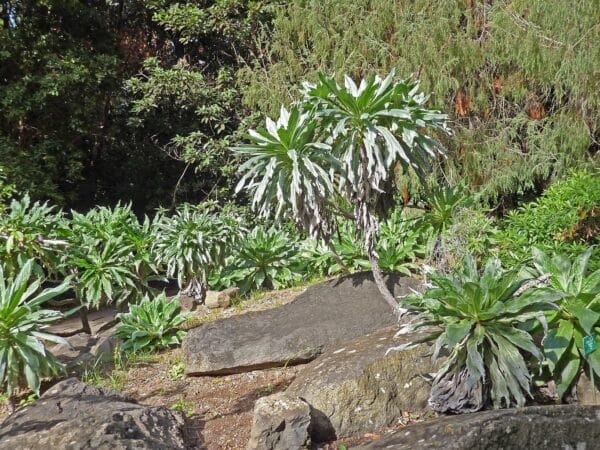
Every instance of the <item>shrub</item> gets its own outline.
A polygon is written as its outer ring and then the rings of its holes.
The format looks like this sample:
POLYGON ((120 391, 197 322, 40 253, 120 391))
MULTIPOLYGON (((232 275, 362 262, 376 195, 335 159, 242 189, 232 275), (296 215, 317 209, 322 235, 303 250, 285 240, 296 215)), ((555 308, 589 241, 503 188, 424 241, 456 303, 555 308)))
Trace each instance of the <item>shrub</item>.
POLYGON ((408 218, 401 209, 396 209, 390 215, 381 225, 376 250, 379 256, 380 264, 382 270, 388 272, 397 272, 409 276, 414 272, 418 270, 417 259, 425 256, 427 249, 427 234, 419 227, 415 218, 408 218))
POLYGON ((459 208, 469 207, 473 199, 463 184, 455 187, 435 187, 427 191, 425 199, 425 205, 426 211, 419 220, 419 225, 426 230, 431 230, 436 237, 448 229, 454 222, 455 216, 459 208))
POLYGON ((65 225, 69 228, 66 232, 72 246, 86 248, 91 245, 102 248, 104 243, 116 238, 121 240, 124 246, 130 247, 131 251, 128 255, 128 259, 123 261, 136 275, 139 290, 146 288, 150 279, 156 278, 157 270, 151 254, 151 249, 154 238, 154 232, 152 223, 146 216, 141 224, 131 209, 131 203, 124 206, 118 204, 112 208, 102 207, 96 207, 84 215, 72 211, 73 219, 65 225))
POLYGON ((181 294, 192 296, 199 300, 203 300, 206 294, 208 274, 217 271, 224 265, 232 247, 240 237, 242 229, 237 221, 225 214, 218 215, 208 207, 185 204, 178 208, 172 216, 162 215, 157 217, 155 230, 156 238, 153 247, 157 263, 166 269, 168 277, 176 277, 181 294))
POLYGON ((553 301, 561 296, 546 289, 532 289, 520 290, 526 280, 520 278, 517 270, 504 271, 497 259, 490 259, 480 273, 473 257, 467 257, 461 270, 451 275, 435 274, 430 276, 434 287, 422 295, 409 296, 403 302, 419 314, 412 324, 405 326, 402 332, 424 329, 431 331, 423 341, 434 340, 434 361, 443 349, 450 353, 435 377, 429 402, 434 410, 441 412, 460 412, 475 411, 482 408, 490 397, 495 408, 525 405, 525 394, 530 395, 531 374, 522 353, 526 352, 541 363, 543 355, 528 332, 523 330, 520 326, 535 318, 543 320, 543 311, 554 308, 553 301))
POLYGON ((137 351, 144 350, 154 351, 168 346, 179 345, 186 332, 177 328, 188 318, 181 314, 181 310, 176 299, 168 300, 163 292, 153 299, 145 295, 139 304, 130 304, 128 313, 121 313, 116 316, 120 322, 114 335, 125 340, 120 349, 137 351))
POLYGON ((254 289, 270 289, 287 287, 295 280, 302 276, 299 270, 297 255, 299 250, 297 238, 281 230, 256 226, 249 235, 240 242, 239 251, 235 253, 230 263, 221 274, 231 284, 236 284, 240 287, 241 293, 245 294, 254 289))
POLYGON ((549 314, 549 329, 543 341, 543 347, 548 367, 557 387, 558 394, 561 399, 576 379, 585 362, 596 377, 600 377, 600 352, 594 350, 597 345, 596 333, 600 333, 600 268, 592 273, 588 273, 588 263, 592 252, 591 248, 571 260, 566 255, 556 255, 550 256, 537 249, 533 249, 533 258, 534 274, 543 277, 548 277, 549 288, 562 296, 558 310, 549 314))
POLYGON ((136 287, 136 275, 133 270, 131 259, 133 251, 132 245, 127 243, 122 237, 110 237, 99 245, 93 245, 97 242, 90 240, 84 240, 81 246, 75 245, 70 248, 66 262, 66 266, 71 269, 75 269, 76 273, 74 280, 76 294, 81 303, 89 308, 97 308, 104 304, 115 302, 118 304, 126 300, 130 294, 136 287))
POLYGON ((440 236, 439 244, 432 255, 433 263, 438 270, 449 271, 459 268, 464 258, 471 254, 479 262, 484 259, 497 254, 498 229, 494 221, 487 216, 484 210, 474 207, 469 208, 459 208, 454 213, 453 222, 440 236))
POLYGON ((53 276, 57 275, 57 267, 60 250, 62 249, 62 243, 51 239, 59 223, 61 213, 47 203, 31 202, 30 198, 26 193, 22 198, 13 200, 10 204, 8 211, 0 215, 0 261, 8 275, 15 275, 24 261, 33 257, 46 271, 48 275, 53 276))
POLYGON ((63 339, 43 331, 49 324, 63 317, 59 311, 41 309, 42 304, 66 291, 69 285, 66 281, 57 287, 40 291, 42 279, 31 280, 35 262, 31 258, 23 266, 14 278, 6 278, 0 264, 0 385, 7 393, 9 400, 9 408, 13 407, 13 396, 17 388, 28 387, 39 396, 40 378, 58 374, 64 368, 45 347, 42 341, 65 343, 63 339))
POLYGON ((72 281, 77 299, 83 307, 80 311, 84 332, 91 332, 87 319, 87 310, 113 302, 120 304, 137 298, 150 290, 149 281, 160 278, 151 256, 150 249, 153 238, 150 221, 146 219, 141 225, 129 206, 117 204, 114 208, 98 207, 83 215, 72 210, 72 220, 63 220, 59 229, 59 235, 68 242, 61 263, 61 270, 67 274, 74 274, 72 281))
MULTIPOLYGON (((584 171, 572 173, 567 179, 551 185, 537 201, 525 205, 509 213, 502 225, 502 230, 499 236, 502 258, 505 263, 512 264, 527 259, 531 254, 532 247, 536 247, 545 252, 561 253, 573 257, 586 250, 590 244, 600 243, 600 176, 599 172, 584 171)), ((600 252, 596 247, 592 253, 590 264, 592 268, 600 268, 600 252)))

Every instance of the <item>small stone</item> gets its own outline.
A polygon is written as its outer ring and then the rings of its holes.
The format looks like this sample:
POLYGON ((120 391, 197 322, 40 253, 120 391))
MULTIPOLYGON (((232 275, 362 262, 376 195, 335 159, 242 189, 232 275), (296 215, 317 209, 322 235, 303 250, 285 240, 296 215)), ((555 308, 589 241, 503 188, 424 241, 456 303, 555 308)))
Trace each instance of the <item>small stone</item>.
MULTIPOLYGON (((600 405, 600 391, 590 380, 587 373, 582 373, 576 385, 576 402, 580 404, 587 405, 600 405)), ((595 379, 596 383, 599 380, 595 379)))
POLYGON ((112 329, 108 332, 104 333, 100 336, 94 346, 91 348, 90 353, 96 360, 100 360, 102 362, 106 362, 111 360, 113 356, 115 349, 119 343, 119 339, 112 335, 112 329))
POLYGON ((237 287, 231 287, 226 289, 219 292, 218 297, 218 301, 221 308, 225 308, 231 306, 232 300, 240 295, 240 289, 237 287))
POLYGON ((236 287, 232 287, 221 291, 208 291, 205 301, 205 305, 209 308, 226 308, 232 305, 232 299, 240 295, 240 289, 236 287))
POLYGON ((205 304, 208 308, 215 309, 220 307, 219 302, 219 291, 212 291, 208 290, 206 294, 205 300, 205 304))
POLYGON ((278 393, 270 396, 261 398, 256 401, 250 439, 247 446, 247 450, 296 450, 305 448, 309 440, 308 430, 310 423, 310 407, 305 402, 298 398, 288 397, 283 393, 278 393))

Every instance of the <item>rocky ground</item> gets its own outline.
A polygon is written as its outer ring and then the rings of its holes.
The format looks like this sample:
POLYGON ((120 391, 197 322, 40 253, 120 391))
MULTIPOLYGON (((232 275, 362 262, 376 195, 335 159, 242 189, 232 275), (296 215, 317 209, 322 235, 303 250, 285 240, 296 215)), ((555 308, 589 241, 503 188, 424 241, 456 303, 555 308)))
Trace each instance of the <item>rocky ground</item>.
MULTIPOLYGON (((76 448, 156 448, 156 442, 171 443, 163 448, 218 449, 245 449, 249 441, 254 449, 297 449, 310 440, 325 442, 311 448, 327 450, 350 448, 454 448, 459 449, 580 448, 600 439, 600 409, 576 405, 540 407, 439 418, 427 410, 431 376, 436 370, 427 345, 421 344, 404 351, 387 353, 389 348, 412 342, 420 336, 396 335, 397 324, 390 325, 385 304, 369 276, 362 273, 306 287, 257 296, 224 309, 198 308, 186 324, 191 330, 182 347, 157 353, 128 356, 116 351, 105 366, 88 364, 102 354, 111 356, 115 341, 110 339, 113 316, 109 311, 97 314, 97 336, 74 334, 68 338, 77 348, 54 348, 55 353, 79 371, 76 378, 43 386, 43 398, 35 402, 27 392, 18 399, 29 405, 7 418, 6 402, 0 399, 0 448, 64 448, 76 441, 76 448), (302 351, 313 359, 293 366, 302 351)), ((398 295, 419 288, 414 279, 387 279, 398 295)), ((596 404, 596 391, 578 383, 578 403, 596 404)), ((70 320, 55 328, 54 332, 76 332, 76 323, 70 320)))
MULTIPOLYGON (((91 368, 78 375, 87 383, 113 389, 122 393, 145 405, 166 407, 181 412, 185 415, 185 437, 188 448, 225 449, 244 449, 249 439, 254 405, 256 400, 285 390, 306 365, 284 366, 229 375, 185 377, 184 373, 182 349, 172 349, 157 354, 140 356, 132 360, 117 359, 116 364, 107 366, 103 369, 91 368)), ((302 287, 259 295, 225 309, 209 309, 203 306, 194 312, 186 324, 187 329, 219 319, 274 308, 289 303, 307 288, 302 287)), ((356 445, 385 435, 398 428, 422 419, 418 414, 405 414, 393 426, 320 445, 323 449, 337 449, 339 444, 356 445)), ((92 314, 93 323, 97 330, 108 328, 115 315, 110 310, 92 314)), ((73 334, 79 327, 77 318, 72 318, 53 328, 53 332, 65 335, 73 334)), ((0 401, 0 421, 8 414, 4 402, 0 401)), ((22 398, 25 403, 28 397, 25 393, 22 398)), ((77 336, 72 336, 70 340, 76 340, 77 336)))
POLYGON ((211 450, 222 450, 244 449, 249 437, 254 403, 259 398, 285 389, 295 377, 299 367, 277 368, 219 377, 193 377, 185 378, 177 373, 177 367, 181 360, 181 353, 179 349, 162 354, 157 362, 139 364, 127 371, 127 378, 122 387, 122 391, 142 403, 156 406, 161 405, 180 410, 187 416, 186 425, 186 439, 190 448, 205 448, 211 450))
MULTIPOLYGON (((249 437, 254 403, 257 398, 285 389, 294 378, 299 367, 276 368, 220 377, 183 377, 181 349, 172 349, 159 354, 142 356, 133 361, 118 361, 116 367, 107 367, 103 370, 87 370, 81 377, 86 382, 117 390, 144 404, 155 406, 162 406, 181 411, 186 415, 186 439, 190 448, 222 449, 244 449, 249 437)), ((190 328, 217 319, 280 306, 293 300, 306 287, 300 287, 263 294, 242 302, 236 302, 231 308, 214 310, 202 307, 192 315, 186 326, 190 328)), ((71 335, 79 326, 77 317, 65 321, 52 331, 71 335)), ((105 318, 107 322, 113 319, 114 314, 103 311, 92 316, 98 328, 102 327, 101 318, 105 318)), ((8 413, 5 400, 0 397, 0 423, 8 413)), ((19 399, 26 404, 30 395, 24 392, 19 399)), ((44 390, 50 388, 51 384, 45 384, 44 390)))

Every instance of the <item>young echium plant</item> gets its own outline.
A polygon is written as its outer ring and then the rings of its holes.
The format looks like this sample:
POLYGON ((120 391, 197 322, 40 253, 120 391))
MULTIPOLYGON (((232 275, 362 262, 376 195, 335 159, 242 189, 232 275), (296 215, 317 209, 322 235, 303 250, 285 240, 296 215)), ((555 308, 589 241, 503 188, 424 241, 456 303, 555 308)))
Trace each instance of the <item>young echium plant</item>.
POLYGON ((81 306, 79 310, 83 331, 88 334, 92 332, 88 319, 88 311, 113 302, 120 306, 149 290, 148 282, 153 278, 158 278, 157 270, 150 259, 149 252, 151 238, 148 219, 142 226, 128 204, 124 206, 117 204, 114 208, 97 207, 84 214, 71 211, 72 219, 63 221, 58 234, 68 242, 62 257, 61 269, 64 273, 73 275, 71 279, 76 297, 81 306))
POLYGON ((65 292, 69 288, 68 280, 54 288, 41 290, 42 279, 38 278, 32 279, 35 264, 33 259, 28 259, 14 277, 6 277, 1 264, 0 268, 0 387, 8 396, 9 413, 14 407, 14 393, 20 388, 29 388, 39 396, 41 378, 62 373, 63 367, 44 345, 43 341, 67 344, 63 338, 45 332, 45 327, 64 316, 59 311, 42 309, 44 303, 65 292))
POLYGON ((55 232, 61 218, 62 213, 46 203, 32 202, 30 196, 26 194, 19 199, 15 199, 11 201, 6 211, 0 214, 0 261, 7 275, 15 275, 27 259, 34 258, 49 276, 56 276, 59 255, 68 242, 55 238, 55 232))
POLYGON ((591 247, 571 261, 566 255, 556 254, 551 256, 534 247, 533 252, 533 275, 547 280, 549 289, 561 296, 557 310, 548 316, 549 328, 543 341, 543 347, 549 371, 556 384, 558 396, 561 400, 575 382, 584 366, 588 368, 591 380, 600 381, 600 353, 597 349, 597 336, 600 332, 600 269, 593 272, 587 271, 593 248, 591 247))
POLYGON ((398 165, 406 171, 415 171, 422 180, 436 158, 444 153, 443 147, 430 133, 450 133, 446 115, 426 108, 427 96, 420 93, 418 82, 397 80, 393 71, 384 79, 373 75, 362 80, 358 86, 347 76, 344 85, 338 84, 334 79, 321 74, 317 83, 306 85, 305 96, 288 111, 282 107, 280 117, 276 122, 268 119, 266 129, 250 131, 247 138, 250 143, 233 149, 249 158, 240 168, 242 176, 236 190, 248 189, 252 196, 252 206, 262 215, 289 216, 313 237, 322 239, 329 245, 340 217, 351 218, 354 222, 371 265, 375 280, 383 296, 397 314, 405 313, 385 284, 380 267, 376 246, 380 218, 384 218, 393 204, 395 170, 398 165), (351 205, 352 212, 342 208, 343 203, 351 205))
POLYGON ((433 356, 435 361, 443 351, 447 357, 434 378, 429 402, 431 407, 438 412, 464 413, 476 411, 483 408, 490 399, 495 408, 525 405, 526 396, 531 396, 531 371, 537 369, 524 354, 531 356, 538 365, 543 361, 543 354, 529 332, 524 330, 524 325, 537 321, 546 325, 544 312, 555 309, 555 302, 562 296, 548 288, 538 288, 529 280, 521 277, 518 270, 503 270, 498 259, 489 259, 481 273, 472 257, 466 257, 461 271, 448 275, 434 273, 430 277, 433 287, 424 294, 405 297, 404 302, 416 316, 410 323, 402 327, 399 333, 425 332, 425 337, 391 350, 401 350, 420 342, 434 341, 433 356))
POLYGON ((237 220, 225 214, 217 214, 209 207, 184 204, 178 208, 174 214, 170 216, 163 214, 156 220, 156 234, 153 249, 158 265, 165 268, 168 277, 176 277, 180 290, 180 294, 193 297, 198 301, 203 301, 208 287, 207 280, 210 273, 222 268, 229 253, 229 249, 238 241, 243 230, 237 220))
POLYGON ((131 350, 135 352, 147 350, 154 351, 170 346, 180 344, 186 332, 178 328, 186 321, 187 316, 181 313, 181 309, 176 299, 167 299, 164 292, 151 299, 146 294, 138 304, 130 305, 129 312, 118 314, 119 324, 114 334, 124 340, 120 350, 131 350))
POLYGON ((221 277, 231 284, 237 284, 242 294, 247 294, 250 290, 271 289, 276 289, 287 287, 295 278, 300 278, 301 274, 296 271, 298 256, 298 246, 295 238, 283 230, 272 228, 268 229, 262 226, 256 226, 239 244, 239 249, 232 258, 231 263, 221 272, 221 277))

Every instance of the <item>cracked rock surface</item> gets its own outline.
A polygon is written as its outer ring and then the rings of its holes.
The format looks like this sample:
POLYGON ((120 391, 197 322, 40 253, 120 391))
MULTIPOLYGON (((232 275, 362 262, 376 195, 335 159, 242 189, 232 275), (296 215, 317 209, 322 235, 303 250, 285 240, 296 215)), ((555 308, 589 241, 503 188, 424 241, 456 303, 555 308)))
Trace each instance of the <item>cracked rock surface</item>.
POLYGON ((111 390, 88 385, 74 378, 70 378, 55 385, 40 397, 33 405, 20 408, 0 425, 0 449, 27 449, 34 450, 63 449, 68 450, 91 449, 114 449, 119 450, 134 449, 163 449, 167 450, 184 448, 183 429, 183 419, 181 415, 163 407, 153 407, 141 405, 111 390))

